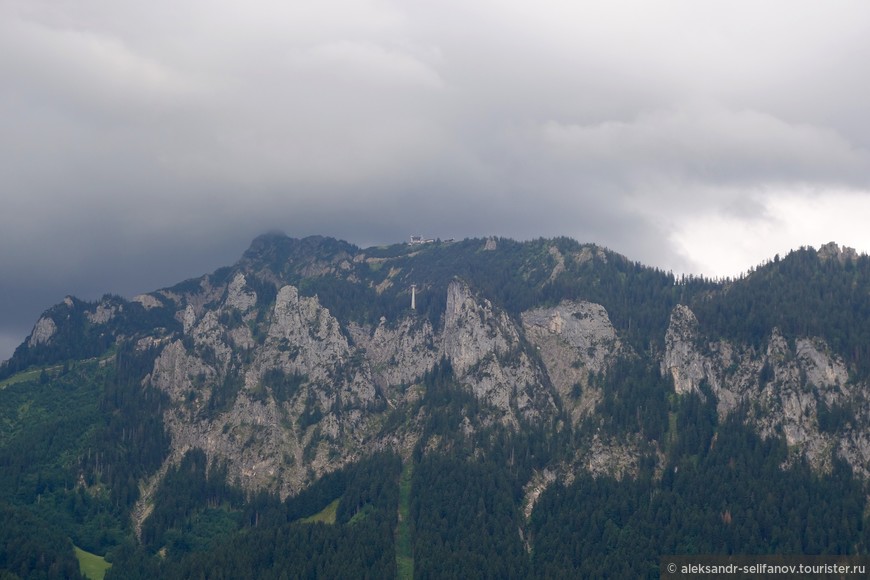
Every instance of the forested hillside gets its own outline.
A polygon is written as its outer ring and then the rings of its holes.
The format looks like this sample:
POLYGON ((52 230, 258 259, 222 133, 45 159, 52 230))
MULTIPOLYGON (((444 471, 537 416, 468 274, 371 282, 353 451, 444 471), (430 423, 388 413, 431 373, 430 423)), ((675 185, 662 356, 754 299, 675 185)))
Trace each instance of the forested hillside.
POLYGON ((74 545, 111 562, 106 578, 392 578, 450 578, 657 577, 660 554, 867 554, 870 549, 870 258, 830 245, 777 257, 738 279, 719 281, 673 276, 606 250, 565 238, 529 241, 481 239, 363 249, 329 238, 294 239, 273 233, 256 239, 237 265, 129 300, 111 295, 92 303, 70 298, 43 313, 30 336, 0 368, 0 574, 6 577, 77 577, 74 545))

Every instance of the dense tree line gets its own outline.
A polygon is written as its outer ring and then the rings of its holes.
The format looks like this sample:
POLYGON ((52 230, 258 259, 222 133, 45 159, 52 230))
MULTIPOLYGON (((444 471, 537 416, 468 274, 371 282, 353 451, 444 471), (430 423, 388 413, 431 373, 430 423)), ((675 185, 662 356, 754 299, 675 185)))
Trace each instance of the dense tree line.
POLYGON ((174 552, 187 552, 192 544, 201 544, 208 548, 214 536, 220 537, 227 529, 234 531, 241 516, 237 512, 244 504, 244 494, 228 484, 226 467, 214 465, 209 470, 206 456, 202 450, 194 449, 186 454, 179 465, 169 469, 154 498, 154 510, 142 526, 141 541, 151 548, 167 546, 174 552))
POLYGON ((66 363, 42 373, 50 379, 17 382, 0 391, 0 412, 5 426, 0 436, 0 498, 30 508, 59 525, 80 547, 102 555, 125 537, 129 510, 138 497, 140 480, 158 468, 168 452, 169 440, 162 423, 161 406, 166 404, 165 395, 149 387, 144 389, 140 379, 151 370, 156 352, 139 352, 130 346, 122 345, 108 362, 66 363))
MULTIPOLYGON (((585 246, 595 257, 586 261, 576 260, 566 260, 566 268, 556 279, 541 288, 539 298, 541 302, 554 304, 566 299, 585 300, 603 305, 620 336, 638 352, 649 352, 651 346, 662 346, 672 308, 687 297, 685 289, 677 287, 672 274, 631 261, 620 255, 592 246, 585 246), (597 256, 600 251, 604 257, 597 256)), ((583 246, 567 238, 554 240, 562 253, 569 256, 582 252, 583 246)))
POLYGON ((35 516, 26 509, 13 507, 0 501, 0 577, 42 580, 61 578, 80 579, 79 565, 74 553, 72 543, 65 534, 50 523, 35 516))
POLYGON ((415 467, 412 484, 411 510, 415 577, 423 579, 433 578, 526 578, 530 571, 529 561, 520 535, 520 519, 514 499, 513 486, 509 476, 502 467, 490 462, 479 462, 435 454, 424 457, 415 467))
POLYGON ((159 297, 154 296, 160 306, 146 308, 137 302, 129 302, 118 296, 106 294, 100 301, 105 307, 114 309, 115 313, 109 320, 103 323, 91 322, 87 313, 94 310, 98 303, 83 301, 73 297, 52 307, 41 316, 50 318, 55 326, 55 332, 47 342, 34 345, 24 342, 15 351, 12 357, 0 366, 0 380, 35 366, 61 364, 65 361, 88 359, 103 356, 115 345, 120 337, 130 337, 142 332, 153 333, 156 328, 168 333, 180 330, 181 326, 174 316, 174 310, 159 297))
MULTIPOLYGON (((700 394, 678 396, 649 353, 660 353, 671 310, 677 302, 691 305, 704 333, 761 348, 776 326, 789 339, 821 335, 860 378, 870 378, 870 258, 842 262, 820 259, 814 250, 803 249, 765 265, 738 280, 681 279, 565 238, 521 243, 499 239, 495 250, 483 250, 484 240, 366 250, 367 256, 392 260, 348 263, 360 249, 326 238, 259 240, 238 267, 221 269, 207 278, 212 288, 227 283, 235 272, 248 267, 248 285, 258 293, 256 318, 246 321, 237 310, 224 310, 222 321, 233 328, 248 323, 256 340, 262 340, 280 282, 296 284, 303 295, 316 295, 341 322, 390 323, 410 313, 408 287, 418 284, 416 320, 441 324, 448 284, 457 276, 516 320, 524 310, 573 298, 603 304, 620 335, 634 349, 605 374, 589 378, 603 396, 594 414, 574 431, 564 415, 544 424, 507 425, 454 376, 449 361, 443 360, 422 378, 422 398, 389 414, 384 427, 417 430, 421 440, 410 456, 410 541, 416 577, 658 577, 658 556, 669 553, 868 553, 867 484, 854 477, 844 463, 834 461, 831 474, 818 474, 792 456, 781 438, 761 439, 735 417, 720 423, 712 392, 702 383, 700 394), (577 459, 579 450, 597 433, 614 439, 639 434, 638 469, 620 480, 579 473, 570 485, 553 484, 540 498, 528 522, 520 513, 526 485, 537 469, 577 459), (553 246, 566 261, 560 272, 553 246)), ((93 306, 76 300, 47 311, 59 328, 51 344, 19 349, 0 377, 38 365, 32 374, 0 390, 0 572, 25 577, 76 577, 70 542, 110 558, 112 578, 265 577, 391 578, 397 574, 395 542, 401 460, 393 453, 380 453, 325 476, 297 496, 283 500, 267 492, 245 493, 228 481, 226 469, 195 449, 168 471, 156 493, 154 510, 143 526, 141 543, 131 536, 129 511, 139 496, 139 483, 162 465, 171 444, 161 419, 167 396, 141 382, 159 354, 115 339, 158 327, 170 334, 180 329, 168 306, 149 309, 106 296, 124 312, 102 327, 90 322, 84 312, 93 306), (301 523, 338 499, 335 524, 301 523)), ((290 400, 308 377, 267 372, 252 398, 290 400)), ((835 433, 854 427, 854 410, 818 401, 818 422, 822 432, 835 433)), ((229 408, 242 386, 241 375, 232 373, 213 385, 206 416, 229 408)), ((298 420, 303 427, 321 418, 312 399, 298 420)), ((177 291, 197 291, 201 279, 179 284, 177 291)), ((350 374, 362 359, 351 359, 337 372, 350 374)), ((761 369, 762 379, 772 378, 772 366, 761 369)))
POLYGON ((690 302, 703 330, 713 336, 718 336, 760 347, 775 326, 789 339, 820 335, 837 352, 862 379, 870 377, 870 303, 867 299, 870 288, 870 257, 864 255, 841 263, 836 259, 821 259, 813 248, 804 248, 760 267, 742 279, 729 283, 723 291, 698 295, 690 302))
POLYGON ((18 506, 27 507, 60 528, 80 546, 91 551, 99 551, 115 542, 121 534, 120 510, 113 506, 105 489, 102 485, 82 486, 82 463, 94 458, 99 450, 94 437, 96 428, 103 420, 99 407, 103 384, 112 371, 95 363, 70 366, 66 372, 60 369, 46 382, 37 380, 19 382, 0 390, 0 414, 4 428, 0 437, 0 498, 18 506))
POLYGON ((606 433, 613 435, 631 433, 639 433, 648 440, 661 441, 668 427, 668 417, 669 407, 668 394, 674 391, 670 377, 663 377, 657 365, 651 363, 645 359, 634 356, 627 356, 622 358, 608 370, 606 375, 592 377, 591 386, 600 386, 603 392, 603 397, 594 416, 588 419, 581 435, 587 436, 589 429, 603 426, 606 433))
POLYGON ((164 427, 161 409, 168 405, 168 397, 156 387, 141 385, 142 378, 152 371, 158 349, 138 351, 133 344, 126 342, 118 346, 113 367, 107 369, 100 400, 101 416, 94 433, 93 451, 81 459, 80 464, 92 483, 100 483, 107 486, 113 505, 125 512, 138 498, 138 481, 159 468, 169 451, 170 438, 164 427))
POLYGON ((219 578, 255 577, 260 578, 393 578, 396 573, 394 537, 397 514, 400 459, 394 454, 378 454, 325 477, 298 495, 283 502, 273 495, 262 493, 247 496, 226 483, 225 473, 219 468, 210 473, 203 452, 196 451, 188 454, 179 466, 168 473, 158 492, 157 508, 143 528, 143 547, 129 542, 111 552, 113 566, 106 578, 137 578, 141 577, 182 578, 198 577, 219 578), (300 519, 316 513, 338 498, 335 524, 301 523, 300 519))
POLYGON ((718 426, 709 405, 693 394, 679 403, 671 457, 660 477, 651 469, 642 469, 637 478, 615 479, 580 474, 570 486, 553 486, 542 495, 531 518, 530 527, 533 540, 533 570, 538 577, 658 577, 659 556, 666 554, 855 554, 870 551, 865 484, 854 478, 847 465, 837 462, 831 475, 814 474, 803 462, 782 469, 788 453, 783 441, 776 439, 763 440, 735 419, 718 426))

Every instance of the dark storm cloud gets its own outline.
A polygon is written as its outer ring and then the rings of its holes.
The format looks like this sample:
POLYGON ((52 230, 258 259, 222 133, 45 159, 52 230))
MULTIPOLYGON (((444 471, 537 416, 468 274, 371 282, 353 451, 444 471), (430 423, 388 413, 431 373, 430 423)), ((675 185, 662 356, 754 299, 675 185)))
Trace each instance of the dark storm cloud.
MULTIPOLYGON (((637 260, 673 270, 735 273, 735 265, 709 250, 705 224, 719 229, 726 245, 739 231, 738 270, 795 244, 797 230, 836 240, 865 229, 855 208, 867 198, 870 176, 870 119, 865 106, 870 80, 861 67, 870 59, 869 7, 855 2, 696 3, 598 2, 410 2, 230 2, 81 0, 74 3, 4 0, 0 4, 0 147, 3 207, 0 217, 0 359, 27 334, 39 313, 68 294, 93 299, 108 291, 131 296, 232 263, 255 235, 274 228, 295 236, 326 233, 363 245, 402 241, 411 233, 445 237, 500 235, 522 238, 563 235, 604 244, 637 260), (801 227, 784 228, 784 206, 799 208, 787 215, 801 227)), ((855 233, 860 249, 870 249, 870 241, 855 233)))

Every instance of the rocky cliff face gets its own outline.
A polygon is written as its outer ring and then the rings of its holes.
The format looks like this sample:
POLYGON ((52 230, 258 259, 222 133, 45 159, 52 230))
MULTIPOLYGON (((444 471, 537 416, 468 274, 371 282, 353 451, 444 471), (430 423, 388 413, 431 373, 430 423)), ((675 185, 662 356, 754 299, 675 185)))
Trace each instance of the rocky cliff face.
POLYGON ((269 317, 258 324, 254 310, 257 294, 245 286, 245 277, 239 273, 228 285, 223 299, 215 309, 204 309, 197 319, 195 306, 188 304, 180 314, 184 321, 185 337, 166 346, 156 360, 150 382, 169 394, 174 406, 166 411, 166 423, 171 431, 173 451, 168 461, 177 462, 190 447, 202 448, 211 459, 228 464, 229 476, 248 489, 273 488, 284 495, 296 492, 327 471, 335 469, 364 452, 363 443, 370 434, 370 425, 384 406, 366 361, 353 362, 354 353, 337 320, 314 298, 300 297, 296 288, 284 285, 278 292, 269 317))
MULTIPOLYGON (((147 381, 168 394, 173 405, 165 411, 165 422, 171 434, 172 448, 167 464, 176 464, 190 448, 203 449, 211 460, 227 465, 230 479, 249 489, 272 489, 284 495, 296 493, 322 475, 385 445, 406 454, 420 433, 412 427, 399 435, 381 430, 385 415, 420 398, 414 384, 442 358, 451 362, 457 381, 490 410, 490 421, 514 427, 557 414, 557 401, 545 385, 545 369, 539 368, 522 346, 521 329, 503 312, 474 294, 466 282, 456 280, 448 286, 443 326, 437 332, 428 321, 411 313, 390 325, 384 318, 376 328, 351 323, 344 328, 315 297, 303 297, 292 284, 281 287, 270 310, 264 314, 257 311, 257 296, 240 272, 223 289, 204 283, 194 295, 174 296, 184 335, 163 345, 147 381)), ((607 357, 596 349, 591 365, 607 357)))
MULTIPOLYGON (((622 298, 603 305, 577 297, 585 294, 607 297, 600 286, 623 283, 638 269, 596 246, 560 248, 549 242, 521 267, 522 284, 535 280, 537 294, 524 295, 525 286, 516 284, 513 295, 479 282, 467 268, 465 277, 446 274, 440 253, 421 266, 414 262, 426 249, 370 255, 345 243, 320 238, 293 242, 259 237, 237 266, 128 301, 109 296, 92 305, 69 299, 41 316, 24 346, 36 353, 46 352, 71 336, 92 339, 96 353, 131 339, 140 351, 158 352, 143 384, 165 392, 171 404, 161 412, 172 443, 165 464, 142 485, 143 492, 134 515, 139 524, 148 514, 152 494, 163 475, 191 449, 203 449, 211 462, 226 464, 230 480, 248 490, 268 489, 284 496, 298 492, 326 473, 378 450, 391 447, 407 457, 423 434, 428 410, 423 402, 424 376, 443 360, 449 361, 455 383, 480 405, 474 421, 465 416, 459 429, 466 435, 497 428, 513 432, 538 429, 549 436, 570 431, 565 450, 547 465, 539 465, 527 485, 525 508, 529 514, 540 492, 553 482, 569 482, 580 472, 629 478, 637 474, 642 456, 653 457, 659 474, 666 461, 667 444, 638 432, 604 432, 600 428, 608 381, 617 365, 632 360, 673 381, 672 400, 694 395, 714 401, 719 418, 737 417, 765 437, 784 437, 793 460, 804 458, 820 473, 829 470, 835 457, 848 462, 856 473, 870 478, 870 388, 854 378, 847 363, 820 336, 786 336, 775 326, 754 346, 703 332, 693 309, 675 300, 661 310, 660 324, 639 340, 626 328, 616 329, 622 298), (350 289, 380 304, 376 319, 342 315, 343 295, 350 289), (429 311, 391 305, 408 299, 403 290, 429 270, 440 273, 425 283, 429 311), (583 287, 583 278, 606 266, 608 274, 583 287)), ((464 257, 492 261, 511 248, 508 240, 471 243, 464 257)), ((857 263, 854 254, 829 245, 819 251, 819 260, 845 267, 857 263)), ((660 287, 673 289, 674 280, 664 280, 660 287)))
POLYGON ((784 436, 794 456, 803 456, 818 470, 829 471, 833 456, 846 460, 857 473, 870 476, 870 402, 867 385, 853 382, 841 358, 833 354, 823 339, 816 337, 798 338, 791 345, 776 328, 772 328, 763 350, 757 351, 747 346, 706 339, 699 333, 697 319, 688 307, 680 305, 674 309, 666 335, 666 348, 661 364, 662 373, 672 376, 675 392, 682 394, 695 392, 716 397, 718 414, 723 418, 731 413, 743 413, 746 421, 765 437, 784 436), (824 416, 839 407, 858 410, 854 422, 847 425, 827 425, 824 416))
POLYGON ((565 405, 569 407, 572 421, 576 424, 593 412, 601 397, 601 390, 593 386, 590 376, 606 373, 608 369, 625 350, 604 308, 600 305, 587 302, 565 301, 555 307, 534 309, 524 312, 521 317, 525 334, 539 352, 547 373, 565 405))
POLYGON ((353 323, 348 326, 348 332, 354 343, 362 349, 370 363, 375 381, 389 396, 393 403, 401 402, 407 387, 435 365, 442 350, 441 345, 442 337, 437 334, 428 320, 421 320, 411 316, 400 320, 395 327, 388 326, 386 318, 382 318, 379 325, 373 329, 369 327, 353 323))
POLYGON ((28 340, 28 345, 31 347, 37 346, 48 343, 57 331, 57 327, 52 318, 44 316, 39 319, 32 332, 28 340))
POLYGON ((547 389, 542 388, 543 376, 533 364, 527 353, 522 350, 519 331, 505 313, 496 311, 488 300, 477 300, 464 282, 454 281, 448 289, 443 345, 444 354, 451 362, 459 380, 471 390, 480 401, 489 405, 501 412, 503 421, 516 425, 519 417, 532 422, 555 411, 555 404, 547 389))
MULTIPOLYGON (((490 420, 512 428, 557 417, 564 408, 575 427, 594 415, 603 395, 598 380, 623 356, 638 356, 621 340, 603 306, 586 301, 564 301, 554 307, 534 308, 521 313, 519 324, 460 279, 449 283, 442 326, 438 329, 412 312, 393 322, 384 318, 374 327, 352 323, 343 327, 315 297, 303 297, 292 284, 280 288, 268 316, 257 315, 257 296, 240 272, 223 289, 204 285, 200 296, 178 297, 178 318, 183 322, 185 338, 166 343, 148 380, 169 394, 174 406, 165 412, 173 443, 170 465, 191 448, 203 448, 211 459, 228 465, 230 477, 247 489, 275 489, 283 495, 296 493, 322 475, 377 448, 394 447, 406 454, 419 436, 419 429, 405 426, 401 434, 380 430, 386 413, 419 400, 420 392, 414 385, 441 359, 449 360, 460 383, 490 410, 490 420), (278 393, 269 378, 278 376, 295 383, 291 393, 278 393), (231 391, 220 408, 214 398, 222 397, 216 383, 231 391)), ((833 456, 847 461, 856 472, 870 477, 870 416, 866 385, 851 383, 846 368, 821 339, 806 337, 789 344, 774 327, 763 350, 703 337, 692 309, 680 304, 672 311, 659 364, 662 374, 672 377, 675 393, 715 397, 719 417, 739 412, 763 437, 784 436, 795 457, 804 457, 819 471, 829 470, 833 456), (820 424, 820 415, 840 407, 863 409, 854 422, 836 429, 820 424)), ((624 477, 635 473, 643 444, 635 436, 620 440, 594 435, 570 460, 553 465, 530 481, 525 505, 530 510, 541 491, 552 481, 570 482, 578 470, 624 477)), ((48 341, 50 327, 42 318, 30 340, 48 341)), ((93 319, 103 320, 108 309, 97 307, 93 319)))

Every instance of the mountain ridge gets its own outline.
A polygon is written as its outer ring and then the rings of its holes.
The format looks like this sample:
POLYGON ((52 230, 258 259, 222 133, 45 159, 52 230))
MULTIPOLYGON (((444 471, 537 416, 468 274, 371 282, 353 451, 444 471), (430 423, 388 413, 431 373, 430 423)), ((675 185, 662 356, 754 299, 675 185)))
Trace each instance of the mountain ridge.
POLYGON ((237 264, 128 300, 108 295, 93 304, 70 298, 47 310, 0 373, 8 381, 34 367, 48 386, 75 372, 107 384, 101 408, 125 419, 80 435, 80 446, 104 449, 101 461, 80 455, 64 468, 85 488, 106 486, 139 543, 158 547, 166 532, 162 490, 178 481, 180 468, 202 464, 211 486, 229 486, 250 498, 265 491, 288 503, 335 475, 387 452, 424 469, 445 459, 453 470, 475 461, 495 466, 513 494, 520 532, 530 550, 538 500, 592 477, 670 486, 674 470, 715 456, 718 434, 746 432, 784 450, 776 468, 791 473, 806 466, 817 477, 832 477, 846 467, 862 486, 870 475, 870 339, 863 323, 870 319, 870 258, 832 244, 778 256, 739 279, 718 282, 651 269, 601 247, 564 238, 526 242, 492 238, 366 248, 319 236, 297 239, 273 233, 256 238, 237 264), (105 469, 138 466, 123 482, 105 478, 105 469), (119 429, 124 444, 106 438, 119 429))

